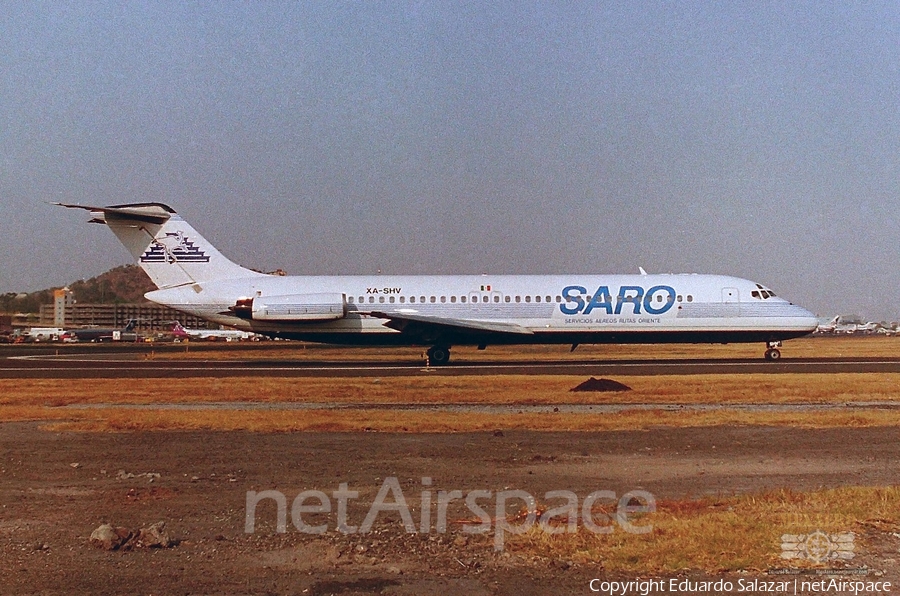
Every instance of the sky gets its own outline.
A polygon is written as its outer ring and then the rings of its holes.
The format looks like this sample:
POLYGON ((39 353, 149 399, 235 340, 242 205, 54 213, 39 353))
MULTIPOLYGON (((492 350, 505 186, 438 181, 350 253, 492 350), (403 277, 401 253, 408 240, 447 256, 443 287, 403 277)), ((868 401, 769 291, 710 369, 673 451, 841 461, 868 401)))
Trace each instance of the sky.
POLYGON ((734 275, 762 283, 820 315, 855 314, 871 320, 900 320, 900 4, 827 2, 189 2, 0 2, 0 294, 61 286, 129 262, 131 257, 106 228, 86 224, 86 213, 50 206, 53 201, 97 205, 150 201, 168 203, 226 255, 245 266, 294 274, 565 273, 695 272, 734 275))

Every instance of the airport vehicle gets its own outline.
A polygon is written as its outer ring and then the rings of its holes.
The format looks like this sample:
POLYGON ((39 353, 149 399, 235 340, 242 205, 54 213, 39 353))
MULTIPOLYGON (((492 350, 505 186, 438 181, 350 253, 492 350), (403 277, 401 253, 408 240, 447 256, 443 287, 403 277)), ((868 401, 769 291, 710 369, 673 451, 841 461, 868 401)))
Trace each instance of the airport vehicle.
POLYGON ((119 341, 137 341, 137 335, 134 331, 137 321, 132 318, 124 328, 114 328, 86 327, 75 329, 70 329, 61 334, 60 339, 65 342, 96 342, 119 341))
POLYGON ((199 340, 216 341, 220 340, 227 341, 236 341, 249 340, 254 338, 255 334, 250 332, 233 329, 191 329, 183 327, 179 321, 175 321, 173 325, 172 332, 175 338, 182 340, 188 339, 199 340))
POLYGON ((108 225, 159 289, 144 295, 151 301, 224 325, 277 338, 355 345, 424 345, 431 365, 447 364, 453 345, 540 344, 570 344, 573 350, 581 343, 702 343, 765 342, 765 358, 776 361, 782 340, 808 335, 819 323, 812 313, 777 296, 761 284, 729 276, 692 274, 583 275, 303 276, 277 276, 252 271, 230 261, 166 204, 138 203, 99 207, 59 204, 91 212, 91 222, 108 225))
POLYGON ((33 327, 27 332, 26 341, 36 342, 47 341, 58 341, 64 332, 63 328, 53 327, 33 327))

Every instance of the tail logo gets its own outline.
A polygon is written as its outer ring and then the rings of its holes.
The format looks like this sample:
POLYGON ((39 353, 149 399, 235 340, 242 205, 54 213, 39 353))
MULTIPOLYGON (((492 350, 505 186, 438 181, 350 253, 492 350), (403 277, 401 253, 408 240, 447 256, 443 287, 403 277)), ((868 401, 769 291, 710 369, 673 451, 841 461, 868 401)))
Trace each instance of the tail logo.
POLYGON ((189 262, 209 262, 210 258, 181 231, 167 232, 165 236, 153 240, 150 246, 140 257, 140 263, 162 263, 189 262))

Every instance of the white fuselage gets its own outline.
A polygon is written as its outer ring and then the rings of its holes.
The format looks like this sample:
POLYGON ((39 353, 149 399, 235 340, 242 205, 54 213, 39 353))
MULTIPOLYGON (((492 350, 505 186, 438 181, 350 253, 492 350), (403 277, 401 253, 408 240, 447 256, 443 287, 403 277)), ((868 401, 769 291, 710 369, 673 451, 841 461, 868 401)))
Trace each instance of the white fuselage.
POLYGON ((654 275, 565 275, 543 276, 505 275, 458 276, 313 276, 291 277, 266 276, 196 283, 147 293, 148 299, 218 323, 273 336, 327 342, 373 344, 410 344, 443 342, 449 344, 522 343, 695 342, 777 341, 808 334, 818 326, 815 315, 776 296, 770 291, 748 280, 725 276, 689 274, 658 274, 654 275), (347 314, 333 321, 264 321, 237 317, 231 309, 240 300, 281 296, 328 293, 342 296, 347 314), (517 325, 529 333, 497 334, 488 332, 449 330, 435 333, 441 337, 415 337, 386 326, 383 314, 394 314, 517 325))

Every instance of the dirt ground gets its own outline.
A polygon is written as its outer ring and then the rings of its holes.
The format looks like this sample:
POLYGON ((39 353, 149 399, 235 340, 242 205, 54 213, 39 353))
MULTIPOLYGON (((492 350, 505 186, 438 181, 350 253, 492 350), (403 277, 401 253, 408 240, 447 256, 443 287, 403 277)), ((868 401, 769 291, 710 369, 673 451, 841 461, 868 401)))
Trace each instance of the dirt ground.
MULTIPOLYGON (((900 444, 896 428, 802 430, 793 428, 733 427, 590 433, 507 432, 468 434, 153 432, 109 434, 47 432, 34 423, 0 423, 0 592, 11 594, 439 594, 443 596, 490 594, 590 594, 589 580, 605 577, 602 567, 496 551, 490 537, 464 534, 459 523, 466 516, 457 503, 449 508, 447 532, 406 533, 399 512, 381 513, 368 534, 345 534, 336 530, 336 511, 304 514, 305 523, 328 525, 320 535, 298 532, 289 513, 286 532, 277 532, 275 500, 262 501, 255 509, 255 531, 246 533, 248 491, 281 491, 289 507, 300 492, 317 489, 331 496, 343 484, 360 495, 348 502, 347 523, 359 527, 386 478, 395 477, 410 505, 413 521, 419 526, 421 490, 522 490, 537 496, 552 490, 570 490, 582 497, 596 490, 647 491, 659 499, 736 494, 780 487, 808 490, 849 485, 891 485, 900 483, 900 444), (106 522, 134 530, 162 520, 176 547, 107 551, 89 545, 91 531, 106 522)), ((869 578, 900 582, 897 562, 900 536, 886 532, 868 537, 866 552, 858 552, 854 565, 870 568, 869 578)))

